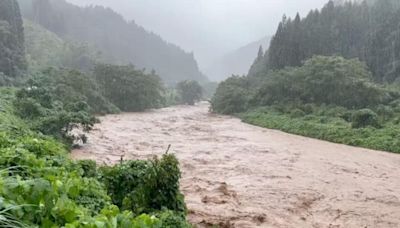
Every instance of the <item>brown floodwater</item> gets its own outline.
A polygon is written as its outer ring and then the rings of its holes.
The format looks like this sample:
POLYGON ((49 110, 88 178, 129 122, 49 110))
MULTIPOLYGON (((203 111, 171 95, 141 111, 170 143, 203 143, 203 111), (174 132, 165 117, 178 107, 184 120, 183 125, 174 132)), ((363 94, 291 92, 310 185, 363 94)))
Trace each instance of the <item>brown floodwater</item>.
POLYGON ((125 159, 145 159, 164 153, 169 144, 180 161, 182 173, 181 186, 189 211, 189 220, 200 227, 205 227, 215 224, 225 227, 346 227, 400 227, 400 155, 341 145, 288 134, 278 131, 261 128, 243 123, 236 118, 208 113, 208 104, 203 103, 193 107, 185 106, 172 107, 141 113, 127 113, 100 117, 101 121, 89 135, 89 143, 83 147, 73 151, 71 156, 75 159, 93 159, 101 163, 112 164, 120 161, 121 157, 125 159))

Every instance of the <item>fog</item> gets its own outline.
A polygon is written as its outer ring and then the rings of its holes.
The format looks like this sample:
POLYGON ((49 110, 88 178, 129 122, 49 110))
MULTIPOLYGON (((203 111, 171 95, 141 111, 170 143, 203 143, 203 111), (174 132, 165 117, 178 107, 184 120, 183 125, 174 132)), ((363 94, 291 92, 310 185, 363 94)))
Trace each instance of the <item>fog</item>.
POLYGON ((167 41, 177 44, 187 51, 193 51, 198 61, 201 68, 207 67, 220 57, 228 52, 238 48, 263 37, 274 33, 279 22, 284 14, 293 17, 298 11, 303 17, 312 9, 322 7, 328 0, 170 0, 166 1, 152 0, 67 0, 70 2, 80 5, 90 5, 90 4, 107 6, 122 14, 128 20, 134 20, 138 24, 160 35, 167 41))

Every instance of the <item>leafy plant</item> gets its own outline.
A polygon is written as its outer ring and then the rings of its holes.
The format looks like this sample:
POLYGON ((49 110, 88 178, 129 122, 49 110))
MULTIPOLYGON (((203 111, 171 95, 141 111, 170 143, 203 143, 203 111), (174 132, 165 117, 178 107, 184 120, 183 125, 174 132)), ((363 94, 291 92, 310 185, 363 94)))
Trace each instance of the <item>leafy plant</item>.
POLYGON ((77 163, 77 164, 83 171, 82 177, 93 178, 97 178, 98 174, 97 165, 95 161, 91 160, 79 160, 77 163))
POLYGON ((369 126, 375 127, 379 127, 378 115, 376 113, 369 109, 363 109, 355 112, 352 117, 352 127, 355 128, 361 128, 369 126))
POLYGON ((105 184, 108 194, 111 196, 112 202, 116 205, 121 208, 123 207, 124 200, 128 197, 142 184, 144 176, 148 169, 149 163, 145 161, 127 161, 117 165, 110 167, 108 166, 100 167, 101 182, 105 184))
POLYGON ((95 117, 90 112, 90 108, 86 102, 80 101, 67 101, 71 98, 66 97, 63 99, 57 97, 53 87, 48 85, 30 81, 30 86, 27 88, 18 89, 14 103, 15 111, 21 118, 28 119, 33 129, 37 130, 44 134, 54 136, 60 139, 66 140, 66 142, 71 143, 83 137, 82 135, 78 136, 71 135, 70 132, 74 129, 81 128, 85 131, 89 131, 97 121, 95 117))
POLYGON ((151 164, 148 169, 143 178, 143 182, 138 187, 137 191, 133 194, 131 199, 124 201, 125 207, 130 205, 133 206, 132 210, 136 210, 140 213, 144 212, 148 213, 154 210, 158 210, 167 209, 179 212, 185 213, 186 209, 183 196, 179 190, 179 181, 181 174, 179 168, 179 163, 174 155, 166 154, 161 159, 155 158, 151 161, 151 164))
POLYGON ((151 162, 143 161, 127 161, 112 167, 100 167, 101 176, 101 180, 106 186, 108 193, 111 197, 114 204, 124 209, 131 210, 137 214, 146 213, 167 209, 180 212, 185 212, 186 208, 184 203, 183 196, 179 190, 179 185, 180 173, 177 160, 174 155, 165 155, 160 159, 154 158, 151 162))

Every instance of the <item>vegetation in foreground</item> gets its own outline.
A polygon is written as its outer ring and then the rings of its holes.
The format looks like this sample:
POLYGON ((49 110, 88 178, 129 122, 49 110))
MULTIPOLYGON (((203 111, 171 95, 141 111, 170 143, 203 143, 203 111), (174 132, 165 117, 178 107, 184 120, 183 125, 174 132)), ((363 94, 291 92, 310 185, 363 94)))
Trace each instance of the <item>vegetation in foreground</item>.
MULTIPOLYGON (((20 98, 14 94, 28 93, 24 90, 8 89, 0 89, 0 151, 2 155, 0 159, 0 210, 3 212, 0 227, 85 227, 89 228, 96 227, 190 227, 185 218, 186 210, 182 195, 179 191, 179 185, 180 173, 177 159, 172 155, 166 154, 160 159, 155 158, 150 161, 125 161, 111 167, 106 166, 98 167, 94 161, 73 161, 68 158, 68 148, 57 140, 36 130, 30 120, 51 118, 46 116, 36 117, 29 116, 23 118, 15 115, 20 98)), ((55 118, 50 124, 61 122, 64 118, 55 118)), ((50 126, 48 121, 40 121, 46 129, 50 126)), ((55 109, 48 108, 42 112, 48 112, 52 113, 55 109)), ((76 118, 68 119, 69 124, 75 123, 76 118)))
POLYGON ((87 142, 85 132, 90 131, 97 120, 95 114, 115 113, 121 111, 140 111, 165 105, 164 92, 164 84, 154 72, 147 73, 143 70, 138 70, 131 65, 125 66, 101 64, 97 55, 88 46, 66 42, 32 22, 24 21, 28 41, 24 43, 24 36, 21 17, 17 1, 13 0, 0 1, 0 35, 5 39, 0 39, 0 49, 4 54, 0 59, 0 227, 87 228, 155 228, 159 227, 184 228, 192 226, 186 221, 186 209, 183 197, 179 190, 180 171, 178 162, 174 155, 166 154, 148 161, 124 161, 114 166, 104 166, 98 167, 94 161, 73 161, 67 157, 71 146, 87 142), (24 45, 29 55, 25 56, 24 45))
POLYGON ((334 142, 363 147, 400 153, 400 121, 399 117, 400 111, 400 92, 395 85, 386 86, 374 82, 371 74, 363 63, 355 59, 348 60, 341 57, 332 57, 316 56, 305 62, 303 66, 268 72, 264 75, 243 77, 232 77, 221 83, 212 101, 212 107, 213 111, 224 114, 237 114, 246 122, 264 127, 282 130, 287 132, 334 142))
POLYGON ((395 118, 389 121, 380 121, 374 118, 379 116, 371 110, 367 109, 358 111, 354 111, 336 107, 318 107, 314 106, 314 111, 306 113, 310 106, 304 105, 292 106, 273 106, 257 108, 239 115, 244 122, 267 128, 281 130, 290 133, 315 138, 338 143, 392 152, 400 153, 400 140, 398 136, 400 135, 400 120, 395 118))

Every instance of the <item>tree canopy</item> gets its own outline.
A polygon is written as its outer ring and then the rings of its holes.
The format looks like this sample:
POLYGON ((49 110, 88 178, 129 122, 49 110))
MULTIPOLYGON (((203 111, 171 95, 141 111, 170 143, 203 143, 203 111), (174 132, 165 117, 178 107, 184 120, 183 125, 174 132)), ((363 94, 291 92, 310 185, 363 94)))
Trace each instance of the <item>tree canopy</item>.
POLYGON ((350 108, 363 108, 380 104, 386 104, 394 100, 399 97, 399 93, 385 89, 384 87, 373 82, 371 72, 369 72, 365 64, 356 59, 346 59, 336 56, 314 56, 299 67, 289 67, 281 70, 271 71, 259 77, 232 77, 220 84, 213 99, 212 106, 215 111, 227 114, 244 111, 250 106, 260 106, 277 104, 292 103, 296 102, 305 104, 310 103, 321 105, 325 104, 334 105, 350 108))
POLYGON ((0 3, 0 72, 1 72, 10 77, 14 78, 22 74, 26 68, 24 41, 23 25, 20 10, 18 4, 16 0, 2 0, 0 3))
POLYGON ((163 93, 164 88, 159 77, 153 72, 147 75, 144 71, 135 69, 133 66, 119 66, 115 65, 99 64, 94 68, 94 76, 100 87, 101 94, 123 111, 142 111, 146 109, 159 107, 163 105, 164 101, 163 93))
POLYGON ((176 87, 177 90, 181 101, 183 104, 194 105, 196 101, 198 101, 202 98, 203 90, 199 83, 196 81, 188 80, 184 80, 186 81, 179 82, 176 87))
MULTIPOLYGON (((400 15, 400 11, 399 2, 395 0, 380 0, 382 1, 358 2, 360 3, 348 1, 339 5, 330 0, 321 10, 312 10, 305 18, 301 18, 298 13, 294 19, 283 17, 271 42, 269 50, 265 53, 263 63, 266 67, 261 70, 262 73, 272 69, 282 69, 288 66, 300 66, 306 60, 315 55, 323 55, 327 56, 336 55, 340 55, 346 58, 358 58, 362 61, 366 62, 367 66, 371 70, 375 80, 381 82, 392 82, 398 79, 400 72, 400 31, 399 27, 400 15)), ((253 68, 260 68, 259 64, 254 66, 250 71, 254 75, 261 71, 253 68)))

